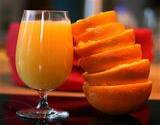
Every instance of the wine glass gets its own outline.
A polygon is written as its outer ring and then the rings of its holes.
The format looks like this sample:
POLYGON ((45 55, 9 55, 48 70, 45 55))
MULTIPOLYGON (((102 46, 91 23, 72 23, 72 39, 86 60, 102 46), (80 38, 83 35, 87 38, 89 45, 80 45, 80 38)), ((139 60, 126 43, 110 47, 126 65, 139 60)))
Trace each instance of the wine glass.
POLYGON ((16 50, 16 66, 18 74, 27 86, 38 91, 40 98, 38 105, 35 108, 22 110, 16 112, 17 115, 24 118, 35 119, 46 119, 50 120, 67 118, 70 114, 68 112, 62 111, 61 112, 49 107, 47 100, 47 93, 55 89, 64 82, 64 81, 70 73, 71 71, 73 59, 73 43, 72 38, 71 23, 67 11, 42 10, 25 10, 21 21, 16 50))

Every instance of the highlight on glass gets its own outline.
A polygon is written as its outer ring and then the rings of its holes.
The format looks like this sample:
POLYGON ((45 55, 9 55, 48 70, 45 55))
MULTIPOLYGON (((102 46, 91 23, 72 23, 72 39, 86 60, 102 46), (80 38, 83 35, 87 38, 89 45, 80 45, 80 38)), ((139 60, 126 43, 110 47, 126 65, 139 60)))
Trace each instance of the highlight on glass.
POLYGON ((63 119, 68 117, 69 113, 65 111, 57 111, 49 106, 47 100, 47 96, 48 92, 54 90, 64 82, 67 77, 70 73, 72 68, 73 56, 73 43, 72 38, 71 23, 67 11, 63 11, 35 10, 25 10, 21 21, 16 50, 16 65, 17 71, 20 77, 29 88, 37 90, 40 98, 37 107, 30 109, 26 109, 16 112, 17 115, 24 118, 37 119, 46 119, 50 120, 55 119, 63 119))

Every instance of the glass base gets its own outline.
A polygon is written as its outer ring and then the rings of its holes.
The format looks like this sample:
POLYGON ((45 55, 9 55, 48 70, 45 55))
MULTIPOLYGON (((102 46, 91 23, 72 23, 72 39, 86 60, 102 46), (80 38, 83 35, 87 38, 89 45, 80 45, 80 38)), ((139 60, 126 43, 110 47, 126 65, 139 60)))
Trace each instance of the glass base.
POLYGON ((61 111, 56 111, 53 109, 48 109, 50 110, 46 109, 47 110, 43 109, 44 110, 40 109, 32 108, 33 109, 28 109, 17 111, 16 114, 21 118, 26 119, 41 120, 46 120, 50 121, 59 120, 64 120, 68 118, 69 117, 69 113, 65 111, 59 112, 61 111))

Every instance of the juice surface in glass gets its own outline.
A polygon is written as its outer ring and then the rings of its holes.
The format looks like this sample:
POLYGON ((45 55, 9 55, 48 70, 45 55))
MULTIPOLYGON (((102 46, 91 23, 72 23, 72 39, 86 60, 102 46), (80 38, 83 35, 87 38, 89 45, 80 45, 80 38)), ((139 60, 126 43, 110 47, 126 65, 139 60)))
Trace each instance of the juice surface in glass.
POLYGON ((28 86, 35 89, 47 90, 51 90, 54 89, 64 82, 65 78, 68 76, 71 71, 73 58, 73 45, 72 38, 71 25, 69 21, 22 21, 20 27, 17 46, 16 57, 16 66, 18 73, 20 77, 25 83, 28 86))

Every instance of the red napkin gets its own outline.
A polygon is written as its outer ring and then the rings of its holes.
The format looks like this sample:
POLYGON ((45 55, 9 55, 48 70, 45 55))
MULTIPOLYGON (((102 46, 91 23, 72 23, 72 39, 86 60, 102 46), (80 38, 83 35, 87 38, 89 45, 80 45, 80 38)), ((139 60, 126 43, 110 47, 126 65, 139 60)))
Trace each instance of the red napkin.
MULTIPOLYGON (((16 70, 15 61, 15 55, 16 45, 19 28, 19 23, 11 23, 11 24, 8 30, 7 41, 6 40, 7 53, 10 60, 10 62, 12 69, 12 77, 15 82, 15 84, 20 85, 25 85, 19 77, 16 70)), ((71 91, 82 91, 82 85, 84 81, 82 77, 81 76, 82 71, 80 67, 78 67, 77 62, 77 57, 76 54, 74 60, 73 65, 73 69, 71 74, 62 86, 61 86, 56 90, 71 91)), ((135 29, 135 33, 136 41, 137 43, 141 44, 143 56, 143 58, 147 58, 150 60, 152 60, 153 54, 153 48, 152 33, 150 29, 135 29)))
POLYGON ((76 71, 74 71, 74 67, 72 71, 72 72, 68 79, 67 79, 63 85, 62 83, 62 87, 61 85, 57 90, 68 91, 81 91, 82 90, 82 86, 84 82, 83 78, 82 77, 80 72, 76 71))
POLYGON ((137 43, 141 44, 142 52, 142 57, 144 58, 148 58, 151 62, 153 58, 153 46, 152 31, 150 29, 146 28, 142 28, 140 29, 135 29, 135 35, 136 43, 137 43))
POLYGON ((7 54, 9 58, 10 63, 12 70, 12 78, 16 83, 18 85, 23 85, 23 83, 21 79, 19 77, 17 73, 16 67, 15 64, 15 58, 16 46, 17 40, 19 29, 19 23, 14 23, 16 22, 12 23, 11 23, 9 27, 7 36, 6 41, 6 48, 7 54))

